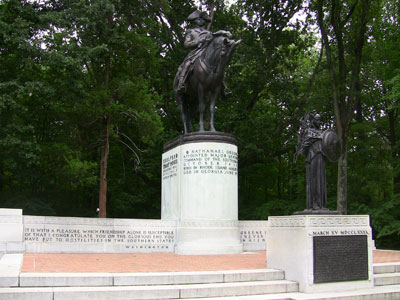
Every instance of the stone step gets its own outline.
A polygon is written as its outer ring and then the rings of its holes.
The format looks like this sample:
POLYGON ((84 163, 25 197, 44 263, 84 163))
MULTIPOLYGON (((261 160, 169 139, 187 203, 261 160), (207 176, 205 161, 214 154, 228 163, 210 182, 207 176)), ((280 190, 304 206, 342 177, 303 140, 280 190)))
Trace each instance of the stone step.
MULTIPOLYGON (((250 295, 243 296, 211 297, 202 298, 196 297, 187 298, 184 300, 331 300, 378 300, 389 300, 400 299, 400 285, 392 285, 388 286, 379 286, 372 288, 353 291, 342 291, 326 293, 305 294, 298 292, 294 292, 270 294, 250 295)), ((105 294, 104 297, 99 298, 95 290, 94 294, 88 293, 82 297, 76 294, 76 298, 71 297, 65 298, 61 291, 67 288, 6 288, 13 291, 12 293, 0 293, 0 300, 60 300, 64 299, 91 300, 97 300, 108 299, 112 300, 143 299, 157 299, 180 300, 184 298, 180 297, 168 298, 168 295, 174 294, 163 290, 159 294, 155 292, 150 298, 142 293, 143 298, 126 298, 129 293, 126 289, 129 287, 123 287, 126 292, 121 292, 120 299, 115 292, 112 298, 108 298, 110 294, 105 294)), ((0 288, 0 291, 5 290, 0 288)))
POLYGON ((21 273, 19 277, 19 287, 66 287, 83 286, 87 287, 92 286, 122 286, 153 285, 201 284, 208 283, 219 283, 279 280, 284 279, 284 272, 279 270, 271 269, 261 269, 257 270, 238 270, 216 271, 178 272, 136 273, 21 273))
POLYGON ((23 255, 21 254, 5 254, 0 261, 0 287, 7 286, 18 286, 18 278, 22 264, 23 255))
MULTIPOLYGON (((319 293, 307 294, 298 292, 290 293, 283 293, 264 295, 259 295, 232 297, 224 297, 202 298, 201 300, 331 300, 379 300, 389 300, 400 299, 400 285, 394 285, 390 286, 382 286, 371 288, 352 291, 342 291, 326 293, 319 293)), ((200 300, 193 297, 192 299, 184 299, 187 300, 200 300)), ((175 300, 180 300, 178 299, 172 299, 175 300)))
POLYGON ((375 263, 373 266, 373 268, 374 274, 391 273, 399 273, 400 271, 400 262, 390 262, 388 263, 375 263))
POLYGON ((110 300, 117 300, 128 299, 132 300, 147 299, 179 299, 217 297, 221 297, 258 295, 278 293, 298 292, 298 285, 296 282, 284 280, 271 280, 269 281, 239 282, 204 284, 172 285, 134 286, 86 287, 51 287, 29 288, 4 288, 0 289, 0 300, 70 300, 83 299, 110 300))
POLYGON ((400 262, 391 262, 389 263, 377 263, 373 265, 374 271, 374 285, 377 286, 396 285, 400 284, 400 262))
POLYGON ((375 274, 374 277, 374 285, 376 286, 391 285, 395 285, 400 284, 400 273, 383 273, 381 274, 375 274))

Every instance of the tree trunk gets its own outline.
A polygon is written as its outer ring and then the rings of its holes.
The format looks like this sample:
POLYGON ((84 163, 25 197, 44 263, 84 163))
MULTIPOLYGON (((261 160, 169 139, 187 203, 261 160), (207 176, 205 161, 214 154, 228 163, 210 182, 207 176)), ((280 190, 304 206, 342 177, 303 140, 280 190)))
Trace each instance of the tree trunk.
POLYGON ((107 168, 108 164, 109 144, 109 134, 110 116, 104 116, 103 122, 102 143, 101 150, 100 173, 99 201, 99 218, 106 218, 106 213, 107 191, 107 168))
POLYGON ((400 194, 400 172, 398 171, 396 171, 396 165, 399 155, 396 151, 392 149, 392 161, 393 161, 392 165, 395 169, 394 168, 393 181, 393 193, 396 194, 400 194))
POLYGON ((388 112, 389 130, 389 139, 391 150, 393 172, 393 190, 394 194, 399 194, 400 192, 400 171, 397 171, 396 165, 398 163, 396 162, 399 156, 399 152, 396 148, 397 139, 396 128, 396 124, 398 121, 397 115, 393 110, 389 110, 388 112))
MULTIPOLYGON (((104 114, 102 122, 101 145, 100 173, 99 201, 99 218, 106 218, 107 212, 106 214, 107 190, 107 169, 108 165, 109 145, 109 133, 111 121, 111 116, 108 112, 104 114)), ((109 87, 111 67, 111 59, 109 56, 105 56, 105 62, 104 85, 106 90, 108 91, 109 87)), ((112 101, 112 96, 103 99, 103 105, 105 109, 111 105, 112 101)), ((110 15, 108 18, 108 22, 111 23, 110 19, 110 15)))
POLYGON ((339 158, 338 165, 338 171, 337 194, 337 209, 340 213, 344 215, 347 214, 347 182, 348 168, 347 170, 348 163, 348 159, 347 146, 344 146, 343 148, 341 157, 339 158))

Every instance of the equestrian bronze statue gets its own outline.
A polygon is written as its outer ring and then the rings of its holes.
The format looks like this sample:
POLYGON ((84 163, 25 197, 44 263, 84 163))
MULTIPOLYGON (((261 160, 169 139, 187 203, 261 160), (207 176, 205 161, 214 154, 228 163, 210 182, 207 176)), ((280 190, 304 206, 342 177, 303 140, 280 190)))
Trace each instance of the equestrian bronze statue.
POLYGON ((214 114, 216 101, 224 85, 224 71, 227 64, 231 57, 234 47, 242 41, 232 40, 232 35, 229 31, 221 30, 213 33, 205 28, 206 23, 211 21, 207 13, 196 10, 186 19, 190 22, 193 23, 195 27, 187 31, 185 35, 184 48, 192 49, 178 69, 174 81, 174 97, 179 109, 181 118, 184 126, 184 133, 193 132, 192 121, 195 117, 198 108, 199 113, 199 131, 205 131, 204 117, 207 100, 209 99, 210 120, 209 127, 209 131, 215 131, 214 122, 214 114))
POLYGON ((327 207, 327 192, 326 169, 326 159, 333 161, 337 161, 340 156, 341 144, 339 138, 335 132, 331 130, 321 130, 321 117, 319 113, 314 112, 308 114, 300 120, 301 125, 299 131, 298 142, 295 155, 295 162, 298 155, 301 154, 306 156, 305 162, 306 166, 306 197, 307 209, 303 211, 294 214, 339 214, 339 211, 330 211, 327 207))

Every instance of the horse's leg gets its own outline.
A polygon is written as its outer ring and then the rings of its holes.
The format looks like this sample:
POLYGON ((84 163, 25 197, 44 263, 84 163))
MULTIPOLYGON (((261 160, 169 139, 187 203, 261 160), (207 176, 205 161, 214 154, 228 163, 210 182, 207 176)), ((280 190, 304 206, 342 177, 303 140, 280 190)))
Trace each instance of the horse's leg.
POLYGON ((192 126, 191 109, 190 105, 187 100, 186 102, 185 109, 186 114, 185 115, 185 124, 187 131, 185 133, 194 131, 193 130, 192 126))
POLYGON ((196 118, 197 114, 197 103, 198 102, 193 102, 194 97, 196 100, 197 101, 197 99, 193 94, 191 98, 189 98, 193 101, 189 102, 188 100, 187 110, 187 114, 188 128, 189 132, 193 132, 193 122, 196 118))
POLYGON ((180 116, 183 124, 184 126, 184 133, 186 134, 188 131, 187 124, 187 120, 186 122, 187 117, 186 117, 184 108, 183 104, 183 100, 181 95, 176 95, 176 103, 178 104, 178 108, 180 112, 180 116))
POLYGON ((204 91, 203 86, 199 85, 198 86, 198 92, 199 110, 200 117, 199 120, 199 131, 205 131, 204 126, 204 120, 205 106, 204 91))
POLYGON ((187 116, 187 127, 189 132, 193 132, 192 120, 192 116, 188 113, 187 116))
POLYGON ((215 90, 211 92, 210 103, 210 131, 216 131, 214 125, 214 117, 216 100, 219 94, 220 90, 220 86, 215 89, 215 90))

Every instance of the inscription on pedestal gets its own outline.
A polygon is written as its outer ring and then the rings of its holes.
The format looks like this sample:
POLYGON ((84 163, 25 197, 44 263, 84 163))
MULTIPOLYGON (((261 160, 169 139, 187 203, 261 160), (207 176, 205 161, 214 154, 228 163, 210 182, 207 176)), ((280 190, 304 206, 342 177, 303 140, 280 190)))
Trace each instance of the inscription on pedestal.
POLYGON ((237 175, 237 152, 230 150, 219 149, 196 149, 188 150, 183 153, 183 175, 200 174, 208 174, 237 175))
POLYGON ((176 177, 178 174, 178 154, 176 153, 173 154, 166 157, 162 159, 162 176, 163 180, 170 179, 168 178, 176 177))
POLYGON ((167 249, 175 244, 175 234, 174 230, 151 230, 133 229, 129 230, 123 229, 117 230, 102 228, 92 228, 88 227, 72 228, 67 225, 57 225, 49 224, 36 226, 32 224, 25 224, 25 230, 24 234, 25 242, 30 243, 40 242, 41 243, 86 244, 97 244, 102 245, 107 244, 111 245, 118 244, 122 244, 127 249, 167 249))
POLYGON ((350 235, 346 236, 314 236, 313 239, 314 283, 321 283, 347 281, 364 280, 368 280, 368 258, 367 235, 350 235))
POLYGON ((260 243, 264 244, 266 241, 266 230, 248 230, 242 229, 240 230, 241 242, 243 244, 256 243, 260 243))
MULTIPOLYGON (((200 174, 213 174, 232 175, 237 176, 237 165, 238 159, 236 151, 220 149, 200 149, 193 149, 185 151, 182 158, 183 168, 183 175, 200 174)), ((178 153, 173 153, 163 158, 162 165, 162 178, 165 180, 178 176, 179 160, 178 153)))

